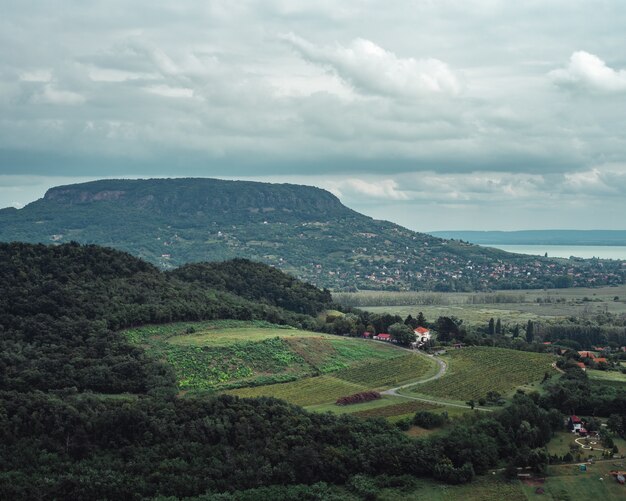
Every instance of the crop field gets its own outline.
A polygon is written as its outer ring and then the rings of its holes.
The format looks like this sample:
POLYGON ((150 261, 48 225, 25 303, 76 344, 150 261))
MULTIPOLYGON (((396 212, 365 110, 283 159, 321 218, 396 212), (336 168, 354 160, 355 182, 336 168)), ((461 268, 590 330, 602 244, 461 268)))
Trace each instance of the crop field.
POLYGON ((380 361, 357 366, 334 373, 334 377, 350 382, 363 385, 371 389, 387 387, 397 385, 407 381, 420 379, 437 372, 437 365, 435 361, 424 356, 420 356, 413 354, 407 354, 400 357, 389 360, 380 361))
POLYGON ((606 311, 618 314, 626 313, 626 286, 612 287, 554 289, 546 290, 515 290, 488 292, 454 293, 362 291, 355 293, 336 293, 332 296, 337 302, 350 306, 355 306, 372 312, 397 314, 404 317, 409 314, 415 317, 420 310, 430 322, 441 316, 454 316, 473 323, 488 321, 492 317, 500 317, 503 321, 510 322, 524 323, 528 320, 548 319, 585 315, 592 315, 606 311))
POLYGON ((293 337, 286 340, 294 352, 298 354, 311 365, 323 373, 329 373, 350 367, 363 362, 386 360, 403 356, 406 352, 393 346, 367 341, 362 341, 334 336, 328 336, 324 338, 309 336, 293 337))
POLYGON ((352 415, 365 418, 372 417, 383 417, 385 418, 413 414, 419 411, 431 411, 440 409, 443 407, 423 402, 414 400, 410 401, 405 401, 402 403, 377 407, 355 411, 352 415))
POLYGON ((442 378, 420 385, 413 386, 410 391, 449 400, 464 401, 471 399, 478 399, 485 396, 489 391, 495 391, 505 395, 518 387, 532 383, 543 378, 545 372, 556 373, 550 364, 555 360, 552 355, 519 351, 500 348, 480 347, 470 347, 452 351, 442 357, 448 364, 448 370, 442 378))
POLYGON ((329 373, 349 368, 357 364, 388 360, 403 356, 406 352, 394 346, 367 341, 293 329, 262 322, 229 321, 190 322, 148 326, 124 331, 124 335, 133 343, 140 344, 154 356, 167 362, 174 368, 180 390, 215 390, 289 382, 313 375, 329 373))
POLYGON ((343 396, 349 395, 368 389, 364 386, 352 383, 327 375, 322 376, 307 378, 288 383, 268 385, 250 388, 244 388, 227 391, 226 393, 246 398, 265 396, 276 397, 297 405, 308 406, 331 402, 343 396))

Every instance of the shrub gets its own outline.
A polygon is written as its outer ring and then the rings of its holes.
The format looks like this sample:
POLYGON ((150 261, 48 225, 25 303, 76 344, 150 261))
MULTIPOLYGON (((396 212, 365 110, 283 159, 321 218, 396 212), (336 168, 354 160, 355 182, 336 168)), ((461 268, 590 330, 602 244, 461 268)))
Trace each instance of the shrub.
POLYGON ((349 396, 345 396, 340 398, 336 401, 336 405, 349 405, 366 402, 382 398, 379 392, 373 391, 367 391, 354 394, 349 396))

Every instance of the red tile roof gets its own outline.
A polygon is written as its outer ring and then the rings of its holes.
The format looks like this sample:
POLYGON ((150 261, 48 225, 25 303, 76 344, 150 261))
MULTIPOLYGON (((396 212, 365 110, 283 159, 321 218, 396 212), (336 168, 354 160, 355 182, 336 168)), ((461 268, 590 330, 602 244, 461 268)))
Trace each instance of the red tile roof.
POLYGON ((580 368, 585 369, 586 367, 584 363, 582 362, 577 362, 577 364, 580 368))
POLYGON ((607 363, 607 359, 603 357, 599 357, 601 358, 597 358, 596 357, 595 362, 598 363, 602 362, 607 363))
POLYGON ((582 420, 578 417, 576 415, 572 415, 570 419, 571 419, 572 423, 582 423, 582 420))
POLYGON ((430 332, 429 329, 419 326, 414 330, 415 333, 422 334, 428 333, 430 332))
POLYGON ((382 334, 378 334, 378 338, 381 339, 388 340, 386 339, 391 339, 391 335, 387 333, 380 333, 382 334))
POLYGON ((587 357, 585 358, 595 359, 595 354, 589 351, 580 351, 578 352, 581 357, 587 357))

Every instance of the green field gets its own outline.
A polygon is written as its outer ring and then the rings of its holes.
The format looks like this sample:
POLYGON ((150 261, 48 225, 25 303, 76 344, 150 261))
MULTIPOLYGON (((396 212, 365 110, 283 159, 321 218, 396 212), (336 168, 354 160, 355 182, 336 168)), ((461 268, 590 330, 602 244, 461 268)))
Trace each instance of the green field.
POLYGON ((609 473, 612 470, 618 469, 624 471, 626 467, 623 460, 609 461, 596 462, 592 465, 587 465, 588 470, 584 472, 580 471, 577 465, 564 465, 552 466, 548 468, 548 476, 542 487, 546 492, 542 496, 535 493, 536 487, 525 485, 522 488, 528 499, 575 500, 592 500, 615 501, 626 499, 626 486, 619 485, 609 473))
POLYGON ((281 399, 300 406, 308 406, 333 402, 341 397, 365 391, 366 387, 339 379, 332 376, 325 375, 323 376, 306 378, 293 382, 232 390, 226 392, 240 397, 249 398, 264 396, 269 396, 281 399))
POLYGON ((624 383, 626 386, 626 375, 618 371, 604 371, 587 369, 587 376, 591 379, 604 382, 611 382, 624 383))
POLYGON ((486 323, 491 317, 500 318, 506 322, 523 324, 528 320, 546 320, 571 316, 591 315, 606 312, 621 314, 626 313, 626 285, 617 287, 577 288, 541 290, 508 290, 491 292, 451 293, 361 291, 354 293, 334 293, 333 298, 341 304, 359 307, 372 312, 397 314, 406 317, 409 313, 413 316, 422 311, 428 320, 433 321, 440 316, 455 316, 471 323, 486 323))
POLYGON ((530 384, 542 379, 545 372, 556 373, 550 364, 556 359, 551 355, 519 351, 500 348, 480 347, 470 347, 451 351, 442 357, 448 364, 448 370, 442 378, 410 388, 413 392, 455 401, 466 401, 470 399, 478 399, 485 396, 489 391, 496 391, 504 396, 519 387, 530 384))
MULTIPOLYGON (((387 360, 362 362, 355 367, 338 371, 328 375, 308 378, 293 382, 250 388, 234 389, 228 393, 244 397, 271 396, 304 406, 315 406, 321 404, 331 404, 341 396, 345 396, 367 390, 388 388, 410 380, 418 380, 436 371, 436 363, 427 357, 400 352, 402 356, 387 360)), ((390 398, 374 403, 368 403, 368 406, 380 407, 394 403, 390 398)), ((356 406, 345 406, 350 407, 350 411, 340 411, 344 412, 357 411, 363 409, 356 406)), ((331 408, 317 408, 312 410, 335 411, 331 408)))
MULTIPOLYGON (((359 339, 347 338, 294 329, 262 322, 248 322, 228 320, 192 323, 177 323, 143 327, 124 331, 124 335, 132 342, 143 346, 150 354, 167 362, 174 368, 180 390, 215 390, 289 382, 316 375, 333 373, 359 365, 388 361, 395 367, 393 359, 405 357, 407 352, 394 346, 359 339)), ((421 366, 414 365, 415 371, 421 370, 421 366)), ((403 368, 407 363, 398 365, 403 368)))
POLYGON ((336 372, 334 376, 340 379, 365 386, 371 389, 377 389, 394 386, 413 380, 423 379, 435 374, 437 370, 437 365, 435 361, 429 358, 409 354, 387 361, 375 362, 357 366, 336 372))

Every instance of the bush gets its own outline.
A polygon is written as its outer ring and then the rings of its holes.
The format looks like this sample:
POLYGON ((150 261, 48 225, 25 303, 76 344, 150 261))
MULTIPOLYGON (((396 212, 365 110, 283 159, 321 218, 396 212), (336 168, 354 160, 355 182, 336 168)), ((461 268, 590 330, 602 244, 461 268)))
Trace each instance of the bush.
POLYGON ((371 401, 382 398, 379 392, 373 391, 367 391, 354 394, 349 396, 345 396, 340 398, 336 401, 336 405, 349 405, 371 401))
POLYGON ((446 418, 443 414, 438 414, 426 411, 420 411, 415 414, 412 423, 423 428, 429 429, 441 426, 446 422, 446 418))

